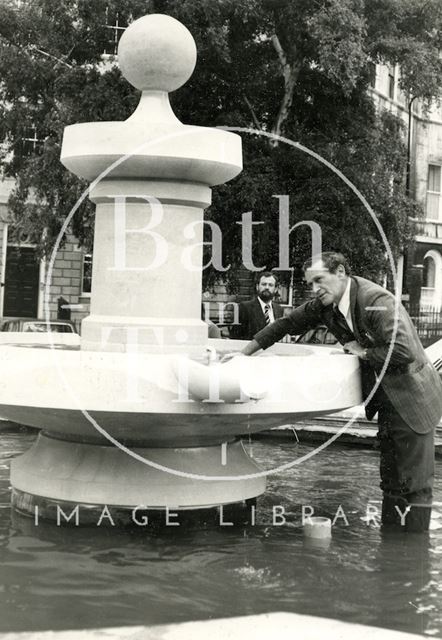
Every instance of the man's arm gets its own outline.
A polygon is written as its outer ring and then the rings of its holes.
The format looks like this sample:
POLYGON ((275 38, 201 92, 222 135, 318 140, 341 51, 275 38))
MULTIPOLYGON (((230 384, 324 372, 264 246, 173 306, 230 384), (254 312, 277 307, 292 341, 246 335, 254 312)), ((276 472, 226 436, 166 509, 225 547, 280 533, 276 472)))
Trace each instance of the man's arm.
POLYGON ((370 308, 365 310, 365 322, 368 329, 372 332, 374 339, 374 345, 366 350, 366 358, 372 365, 377 367, 382 366, 387 358, 389 349, 393 338, 396 316, 397 318, 397 330, 394 340, 394 344, 390 358, 389 364, 395 366, 405 365, 414 361, 417 355, 415 345, 415 338, 410 320, 402 306, 396 311, 396 305, 394 297, 387 293, 381 293, 370 303, 370 308))
POLYGON ((320 312, 322 308, 320 301, 315 299, 304 304, 294 309, 286 316, 274 321, 256 334, 253 340, 245 346, 241 353, 247 355, 251 355, 260 349, 266 349, 281 339, 287 334, 296 335, 302 333, 310 328, 314 328, 321 320, 320 312))
POLYGON ((249 356, 258 351, 262 348, 261 347, 258 342, 254 339, 253 339, 242 349, 241 353, 244 355, 249 356))

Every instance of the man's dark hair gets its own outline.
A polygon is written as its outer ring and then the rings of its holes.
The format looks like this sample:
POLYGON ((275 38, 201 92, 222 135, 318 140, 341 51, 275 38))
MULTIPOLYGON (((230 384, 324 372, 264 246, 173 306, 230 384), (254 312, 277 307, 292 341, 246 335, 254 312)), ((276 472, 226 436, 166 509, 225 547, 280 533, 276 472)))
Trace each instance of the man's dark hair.
POLYGON ((273 277, 275 280, 275 286, 279 285, 278 284, 278 278, 276 274, 274 272, 270 271, 265 271, 257 274, 255 278, 255 286, 258 286, 262 277, 273 277))
POLYGON ((312 263, 322 260, 325 268, 331 273, 335 273, 339 265, 341 265, 344 267, 346 275, 350 275, 351 271, 351 268, 347 259, 344 255, 338 252, 324 252, 319 255, 309 259, 304 263, 303 268, 304 272, 314 264, 312 263))

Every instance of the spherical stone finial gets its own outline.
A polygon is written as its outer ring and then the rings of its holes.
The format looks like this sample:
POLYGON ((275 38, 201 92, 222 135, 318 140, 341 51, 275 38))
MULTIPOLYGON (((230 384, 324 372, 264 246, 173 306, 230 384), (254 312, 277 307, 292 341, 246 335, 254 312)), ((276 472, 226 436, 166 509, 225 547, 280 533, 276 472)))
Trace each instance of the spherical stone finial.
POLYGON ((171 92, 183 85, 191 76, 195 66, 197 53, 193 37, 187 28, 181 23, 172 17, 161 14, 151 14, 142 17, 134 22, 126 29, 121 38, 118 49, 118 57, 119 65, 123 75, 132 85, 141 90, 155 90, 171 92))

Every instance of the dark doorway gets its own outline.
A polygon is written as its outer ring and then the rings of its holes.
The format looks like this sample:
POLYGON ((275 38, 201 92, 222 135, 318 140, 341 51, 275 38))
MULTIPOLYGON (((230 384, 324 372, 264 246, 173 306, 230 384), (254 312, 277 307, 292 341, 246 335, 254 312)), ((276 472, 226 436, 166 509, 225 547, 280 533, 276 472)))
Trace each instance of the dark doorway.
POLYGON ((21 247, 8 245, 7 252, 5 275, 5 284, 3 316, 9 316, 36 317, 38 310, 39 276, 39 263, 36 257, 35 249, 30 247, 21 247))

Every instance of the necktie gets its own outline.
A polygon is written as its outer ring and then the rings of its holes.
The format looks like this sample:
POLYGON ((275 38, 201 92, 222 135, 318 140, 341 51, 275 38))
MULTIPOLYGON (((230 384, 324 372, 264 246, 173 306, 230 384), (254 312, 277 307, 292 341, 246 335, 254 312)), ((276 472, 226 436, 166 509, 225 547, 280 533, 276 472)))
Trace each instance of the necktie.
POLYGON ((267 303, 264 308, 265 322, 266 327, 269 323, 270 325, 270 318, 269 313, 270 307, 267 303))
POLYGON ((339 336, 335 336, 341 339, 340 341, 344 340, 346 342, 352 341, 355 339, 354 335, 347 322, 344 316, 336 305, 333 310, 334 321, 336 326, 339 330, 339 336))

